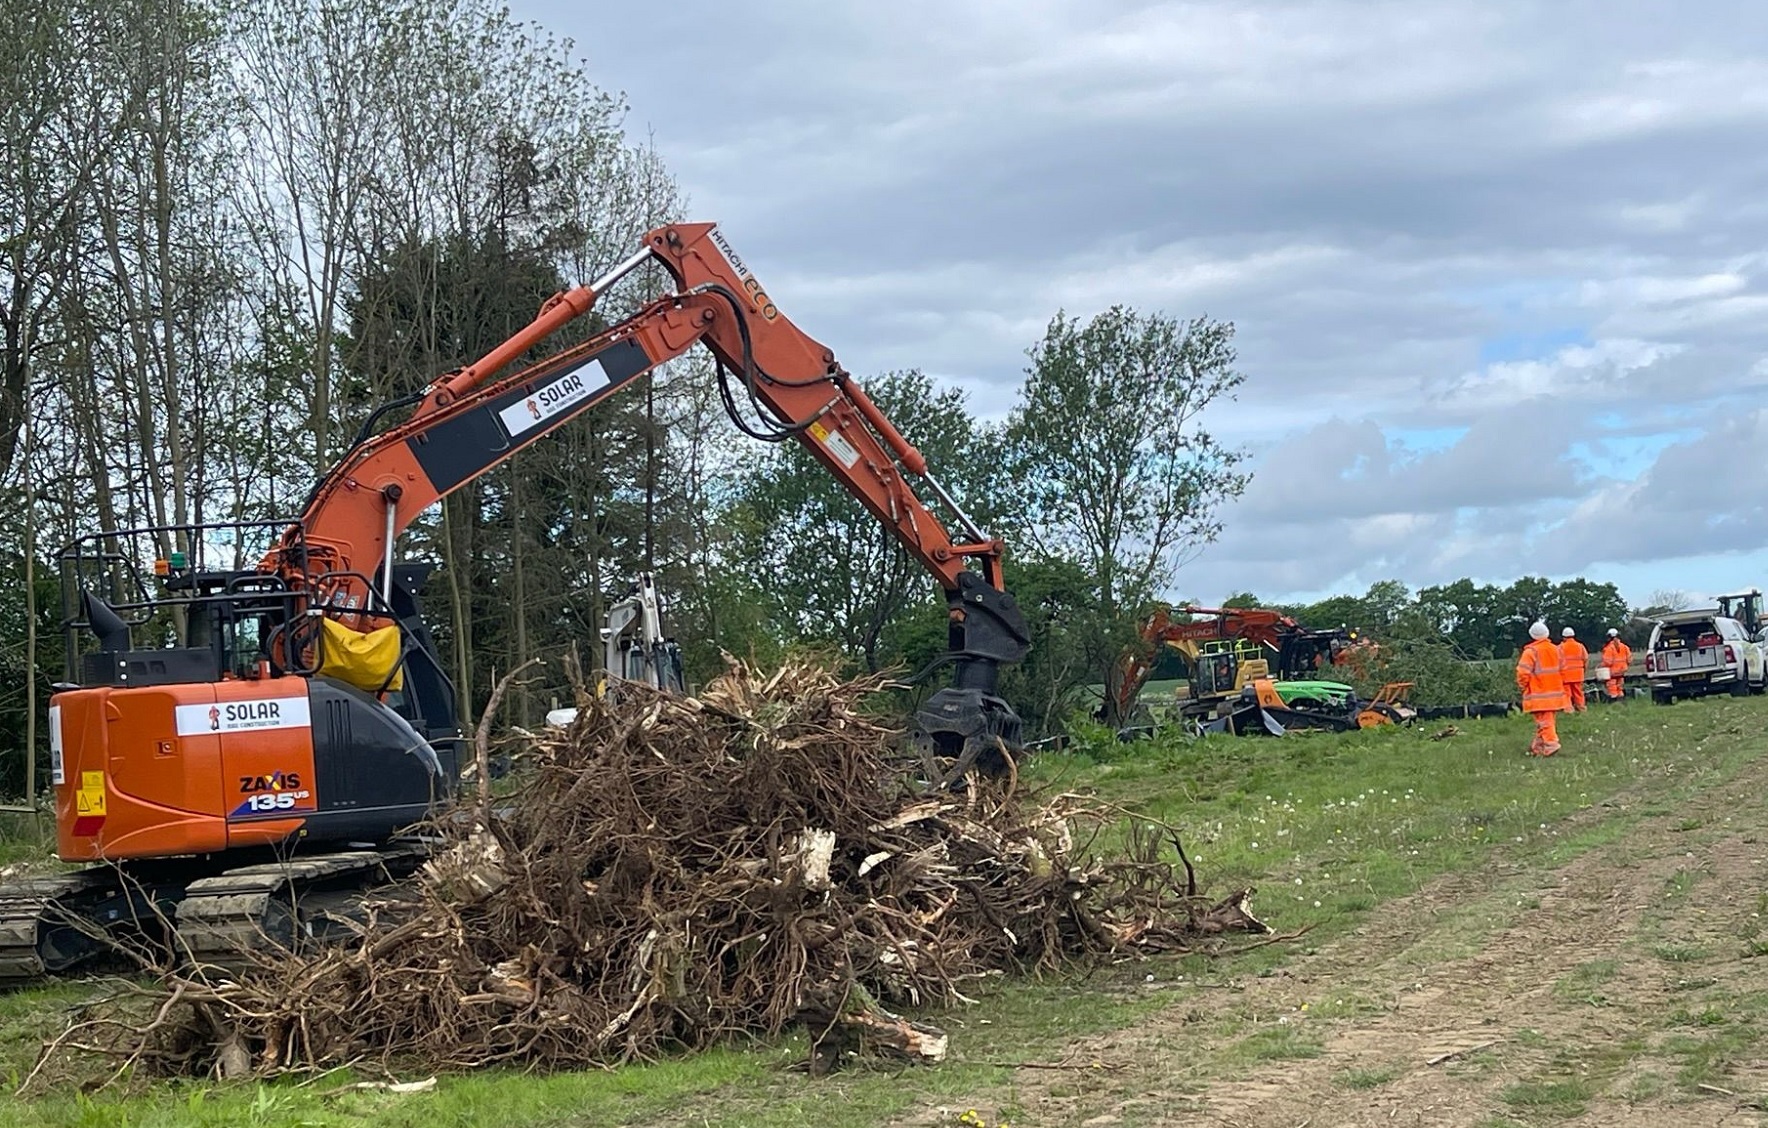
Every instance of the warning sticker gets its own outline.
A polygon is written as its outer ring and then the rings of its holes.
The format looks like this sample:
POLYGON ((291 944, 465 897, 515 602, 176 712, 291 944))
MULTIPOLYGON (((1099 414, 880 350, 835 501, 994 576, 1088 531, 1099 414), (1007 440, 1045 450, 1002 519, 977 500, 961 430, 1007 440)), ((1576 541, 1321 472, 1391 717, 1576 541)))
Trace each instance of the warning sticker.
POLYGON ((810 434, 818 441, 845 467, 852 468, 860 457, 859 452, 846 437, 837 430, 831 430, 820 422, 812 424, 809 429, 810 434))
POLYGON ((81 774, 82 783, 76 794, 77 816, 102 818, 106 813, 106 793, 105 776, 102 771, 86 771, 81 774))
POLYGON ((49 708, 48 713, 52 776, 52 784, 58 786, 66 783, 63 750, 61 706, 55 705, 49 708))

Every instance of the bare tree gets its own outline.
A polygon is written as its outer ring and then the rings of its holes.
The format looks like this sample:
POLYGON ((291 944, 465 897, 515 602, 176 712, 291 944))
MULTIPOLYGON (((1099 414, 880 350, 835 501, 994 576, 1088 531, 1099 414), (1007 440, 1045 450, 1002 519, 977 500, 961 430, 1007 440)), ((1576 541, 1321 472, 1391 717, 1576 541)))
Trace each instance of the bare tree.
POLYGON ((243 111, 238 148, 245 158, 239 205, 255 243, 267 289, 262 318, 298 316, 309 337, 307 434, 313 465, 323 466, 332 454, 334 355, 343 303, 362 259, 361 227, 392 132, 392 104, 387 83, 394 69, 411 63, 392 52, 393 31, 411 18, 408 4, 369 5, 320 0, 266 0, 233 8, 230 37, 236 98, 243 111))

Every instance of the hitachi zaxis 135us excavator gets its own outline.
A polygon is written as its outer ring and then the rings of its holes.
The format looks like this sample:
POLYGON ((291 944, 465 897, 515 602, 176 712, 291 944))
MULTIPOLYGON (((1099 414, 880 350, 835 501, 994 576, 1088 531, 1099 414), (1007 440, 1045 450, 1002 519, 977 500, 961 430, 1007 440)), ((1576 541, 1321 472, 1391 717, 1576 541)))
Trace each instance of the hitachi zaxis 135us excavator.
POLYGON ((130 934, 220 962, 240 946, 293 942, 345 921, 364 888, 407 874, 422 861, 423 844, 398 835, 451 796, 462 744, 455 695, 422 617, 419 594, 429 566, 395 560, 397 536, 429 506, 663 363, 703 344, 715 358, 726 408, 735 424, 757 440, 801 442, 932 574, 948 600, 950 685, 932 694, 914 720, 922 752, 968 764, 1019 744, 1019 719, 996 691, 1000 666, 1022 659, 1029 639, 1022 615, 1001 582, 1002 542, 983 533, 930 474, 925 460, 820 343, 797 329, 711 223, 662 226, 602 279, 552 296, 532 323, 472 365, 440 376, 421 392, 376 410, 342 461, 316 484, 300 517, 273 522, 117 530, 81 539, 63 554, 69 671, 49 707, 59 857, 86 868, 0 887, 0 981, 73 967, 130 934), (503 371, 588 311, 620 278, 653 261, 671 276, 674 289, 589 339, 506 376, 503 371), (173 541, 181 547, 145 572, 132 553, 140 546, 173 541), (255 533, 268 549, 254 566, 240 567, 236 547, 255 533), (956 538, 916 491, 918 482, 965 534, 956 538))

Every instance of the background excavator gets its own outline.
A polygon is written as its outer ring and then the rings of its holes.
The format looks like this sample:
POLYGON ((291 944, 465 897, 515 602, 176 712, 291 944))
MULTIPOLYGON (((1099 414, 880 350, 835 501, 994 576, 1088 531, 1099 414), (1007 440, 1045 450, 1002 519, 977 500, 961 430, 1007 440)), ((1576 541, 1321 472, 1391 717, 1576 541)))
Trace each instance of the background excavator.
MULTIPOLYGON (((645 572, 607 611, 600 632, 603 649, 603 680, 595 687, 598 694, 609 692, 620 681, 637 683, 674 693, 686 693, 686 683, 682 652, 676 640, 667 634, 664 621, 664 602, 657 590, 652 573, 645 572)), ((544 718, 549 726, 566 728, 579 714, 576 707, 553 707, 544 718)))
POLYGON ((1260 679, 1287 681, 1317 677, 1320 671, 1361 660, 1369 646, 1348 629, 1314 630, 1277 611, 1260 608, 1213 608, 1157 605, 1138 627, 1138 641, 1125 649, 1114 666, 1101 713, 1106 723, 1122 728, 1134 722, 1141 693, 1163 656, 1175 655, 1183 662, 1188 692, 1179 709, 1186 717, 1200 717, 1213 712, 1219 703, 1239 697, 1247 686, 1260 679))
POLYGON ((531 323, 481 359, 373 412, 342 461, 318 481, 298 519, 109 531, 83 538, 63 552, 68 671, 49 707, 58 855, 87 868, 0 887, 0 981, 65 969, 129 939, 172 944, 196 958, 225 963, 228 951, 345 928, 364 887, 397 878, 422 863, 424 844, 398 836, 451 797, 463 748, 456 697, 421 613, 420 593, 430 566, 396 559, 396 539, 426 508, 664 362, 702 345, 715 357, 726 411, 754 439, 801 442, 932 574, 947 598, 950 681, 915 713, 915 738, 926 763, 959 773, 1019 748, 1020 720, 996 691, 1000 667, 1024 657, 1029 631, 1001 579, 1002 542, 983 533, 930 474, 925 460, 822 345, 794 326, 712 223, 662 226, 601 280, 554 295, 531 323), (645 263, 658 263, 674 282, 669 292, 586 340, 507 376, 501 373, 590 309, 620 279, 645 263), (137 553, 157 533, 181 549, 145 568, 137 553), (915 491, 917 480, 964 533, 958 538, 915 491), (240 554, 254 540, 269 547, 255 566, 242 566, 240 554))

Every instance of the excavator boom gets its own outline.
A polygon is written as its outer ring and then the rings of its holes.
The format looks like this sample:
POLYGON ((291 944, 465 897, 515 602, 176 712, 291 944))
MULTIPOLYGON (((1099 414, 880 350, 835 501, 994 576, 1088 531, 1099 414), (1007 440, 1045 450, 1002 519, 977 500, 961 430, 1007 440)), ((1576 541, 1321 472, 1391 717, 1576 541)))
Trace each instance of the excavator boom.
POLYGON ((1022 659, 1030 638, 1021 613, 1002 585, 1002 542, 985 534, 932 475, 925 459, 837 362, 834 353, 793 324, 712 223, 666 225, 646 235, 642 248, 603 278, 549 298, 534 321, 475 364, 435 380, 409 419, 361 442, 317 487, 302 519, 264 563, 323 606, 341 609, 352 626, 366 627, 370 575, 390 569, 396 537, 428 506, 659 366, 703 344, 718 362, 727 410, 740 429, 763 441, 799 441, 932 575, 947 597, 953 686, 934 695, 918 716, 921 736, 945 755, 972 762, 997 743, 1017 747, 1020 723, 997 692, 999 667, 1022 659), (663 266, 676 288, 605 330, 528 368, 504 376, 501 370, 588 312, 612 285, 648 261, 663 266), (965 534, 958 538, 919 495, 911 478, 925 486, 965 534))

